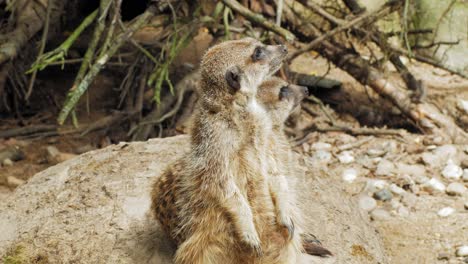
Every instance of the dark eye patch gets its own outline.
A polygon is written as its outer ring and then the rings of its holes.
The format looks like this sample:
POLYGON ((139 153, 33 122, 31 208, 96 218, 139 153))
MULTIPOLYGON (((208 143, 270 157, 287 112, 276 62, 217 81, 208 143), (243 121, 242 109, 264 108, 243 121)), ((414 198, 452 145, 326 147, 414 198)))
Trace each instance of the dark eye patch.
POLYGON ((264 59, 265 59, 266 55, 266 51, 264 47, 256 47, 253 54, 252 55, 252 60, 254 61, 258 61, 264 59))
POLYGON ((279 99, 282 100, 288 97, 289 97, 291 91, 290 90, 288 86, 283 86, 280 90, 279 95, 279 99))

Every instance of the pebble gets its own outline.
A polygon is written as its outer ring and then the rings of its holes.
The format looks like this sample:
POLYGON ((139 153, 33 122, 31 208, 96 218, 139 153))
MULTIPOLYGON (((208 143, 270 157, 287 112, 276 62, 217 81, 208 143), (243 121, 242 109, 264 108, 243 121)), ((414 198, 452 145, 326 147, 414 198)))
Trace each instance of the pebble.
POLYGON ((389 212, 383 209, 376 209, 372 211, 370 215, 372 220, 387 220, 391 217, 389 212))
POLYGON ((360 197, 358 203, 360 208, 363 210, 368 212, 373 210, 377 207, 377 203, 375 199, 366 195, 364 195, 360 197))
POLYGON ((384 155, 387 151, 382 149, 372 148, 374 149, 369 149, 367 152, 367 154, 371 157, 380 157, 384 155))
POLYGON ((396 194, 398 195, 402 195, 406 193, 406 191, 402 188, 395 184, 391 184, 389 187, 389 188, 391 192, 396 194))
POLYGON ((449 260, 450 258, 450 254, 449 254, 445 252, 441 253, 439 253, 437 257, 438 260, 449 260))
POLYGON ((17 178, 13 176, 8 176, 7 178, 7 182, 8 186, 15 188, 19 186, 24 184, 25 182, 26 181, 17 178))
POLYGON ((388 186, 388 184, 385 180, 381 180, 369 179, 366 183, 365 192, 370 193, 374 193, 378 191, 383 189, 388 186))
POLYGON ((464 110, 466 114, 467 113, 468 115, 468 100, 459 99, 459 100, 457 104, 457 105, 460 110, 464 110))
POLYGON ((425 166, 416 164, 412 165, 404 163, 397 163, 396 165, 398 174, 408 174, 412 176, 421 176, 426 174, 425 166))
POLYGON ((462 177, 463 181, 468 182, 468 169, 464 169, 463 172, 463 176, 462 177))
POLYGON ((347 164, 353 162, 354 162, 355 158, 354 159, 353 152, 351 151, 342 151, 337 157, 340 162, 340 163, 347 164))
POLYGON ((321 142, 317 142, 311 145, 311 147, 312 149, 317 150, 326 150, 331 149, 332 145, 328 143, 321 142))
POLYGON ((323 150, 317 150, 313 156, 314 159, 320 162, 327 163, 332 159, 332 154, 330 152, 323 150))
POLYGON ((468 209, 468 202, 467 200, 464 204, 464 207, 467 211, 468 209))
POLYGON ((379 191, 375 193, 374 193, 373 197, 378 200, 385 201, 391 200, 393 197, 391 192, 387 189, 383 189, 379 191))
POLYGON ((449 159, 446 165, 442 171, 442 175, 446 178, 451 179, 458 179, 463 175, 463 171, 461 167, 455 164, 452 159, 449 159))
POLYGON ((450 207, 445 207, 441 209, 440 209, 437 214, 441 217, 446 217, 454 213, 455 211, 455 209, 450 207))
POLYGON ((439 180, 435 178, 431 178, 428 182, 425 183, 423 187, 424 187, 430 191, 435 191, 444 192, 446 189, 445 185, 439 180))
POLYGON ((46 148, 47 154, 51 157, 49 158, 54 158, 60 154, 60 151, 54 146, 49 146, 46 148))
POLYGON ((462 195, 466 192, 466 188, 463 184, 456 182, 452 183, 451 183, 448 185, 446 190, 447 194, 452 195, 462 195))
POLYGON ((459 257, 464 257, 468 256, 468 245, 465 245, 458 247, 456 251, 456 255, 459 257))
POLYGON ((423 175, 419 176, 415 176, 413 177, 414 181, 418 184, 423 184, 427 183, 430 179, 427 177, 423 175))
POLYGON ((395 169, 395 165, 391 162, 386 159, 382 159, 377 166, 377 168, 375 172, 376 175, 381 176, 390 176, 395 169))
POLYGON ((453 145, 447 144, 449 145, 445 145, 438 147, 434 150, 434 154, 443 160, 447 161, 448 159, 452 159, 456 157, 457 155, 457 148, 453 145))
POLYGON ((13 166, 13 161, 11 159, 7 158, 3 160, 2 164, 5 166, 13 166))
POLYGON ((351 183, 357 178, 358 174, 357 170, 353 168, 347 168, 349 169, 345 169, 342 174, 342 179, 347 182, 350 183, 351 183))

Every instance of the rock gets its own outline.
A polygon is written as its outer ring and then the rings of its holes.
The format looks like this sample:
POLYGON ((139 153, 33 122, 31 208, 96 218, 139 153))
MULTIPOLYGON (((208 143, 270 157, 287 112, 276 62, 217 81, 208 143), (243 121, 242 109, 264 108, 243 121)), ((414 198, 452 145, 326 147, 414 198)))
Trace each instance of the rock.
POLYGON ((320 150, 316 151, 312 157, 312 158, 318 162, 323 163, 328 163, 330 162, 332 158, 332 154, 330 152, 323 150, 320 150))
MULTIPOLYGON (((89 152, 51 167, 35 175, 8 197, 0 202, 0 260, 4 259, 5 253, 22 245, 22 250, 29 259, 22 263, 34 263, 38 258, 49 263, 118 263, 123 264, 138 263, 171 264, 174 249, 150 213, 150 189, 153 182, 159 177, 166 166, 187 153, 191 139, 186 135, 140 142, 124 143, 89 152)), ((320 260, 312 263, 335 263, 358 264, 389 263, 381 239, 369 220, 368 215, 359 209, 357 201, 341 191, 344 183, 340 178, 328 177, 312 177, 315 172, 311 171, 306 174, 297 174, 287 177, 288 183, 296 188, 298 196, 298 203, 304 213, 304 230, 312 230, 316 236, 327 241, 326 245, 334 254, 333 258, 320 260), (351 250, 339 250, 352 248, 356 244, 365 248, 366 256, 352 254, 351 250), (328 228, 322 227, 325 222, 328 228)))
POLYGON ((8 186, 13 187, 11 188, 15 188, 19 186, 24 184, 25 182, 26 181, 17 178, 13 176, 8 176, 7 178, 7 182, 8 186))
POLYGON ((446 190, 447 194, 452 195, 462 195, 466 192, 466 188, 463 184, 455 182, 453 183, 451 183, 448 185, 446 190))
POLYGON ((407 207, 411 208, 415 207, 415 206, 418 201, 418 197, 415 195, 411 193, 405 193, 402 198, 402 203, 406 205, 407 207))
POLYGON ((5 166, 13 166, 14 164, 12 160, 8 158, 7 158, 5 159, 4 159, 2 163, 4 167, 5 166))
POLYGON ((347 168, 349 169, 345 169, 342 174, 342 179, 346 182, 351 183, 357 178, 358 174, 357 170, 353 168, 347 168))
POLYGON ((441 165, 441 160, 439 157, 432 153, 428 152, 425 152, 421 154, 421 157, 425 165, 429 166, 430 167, 436 167, 441 165))
POLYGON ((464 207, 467 211, 468 209, 468 202, 467 200, 464 204, 464 207))
POLYGON ((363 210, 368 212, 373 210, 377 207, 377 203, 375 199, 366 195, 362 195, 359 199, 358 204, 359 202, 359 207, 363 210))
POLYGON ((375 193, 374 193, 373 197, 378 200, 385 201, 391 200, 393 196, 392 196, 391 192, 387 189, 383 189, 379 191, 375 193))
POLYGON ((387 187, 388 185, 388 183, 384 180, 379 180, 369 179, 368 181, 367 179, 365 190, 363 190, 367 193, 373 194, 374 193, 387 187))
POLYGON ((450 207, 445 207, 441 209, 440 209, 437 214, 441 217, 446 217, 454 213, 455 211, 455 209, 450 207))
POLYGON ((427 183, 430 179, 427 177, 422 175, 420 176, 414 176, 413 178, 415 182, 415 183, 419 184, 423 184, 427 183))
POLYGON ((455 164, 452 159, 449 159, 446 165, 442 171, 442 175, 446 178, 451 179, 458 179, 463 175, 463 171, 461 167, 455 164))
POLYGON ((468 169, 464 169, 463 172, 463 176, 462 177, 463 181, 468 182, 468 169))
POLYGON ((395 184, 391 184, 389 187, 390 191, 395 194, 400 195, 402 195, 406 193, 406 191, 402 188, 398 186, 395 184))
POLYGON ((52 159, 53 159, 59 155, 60 153, 60 151, 54 146, 48 146, 46 149, 48 157, 52 159))
POLYGON ((382 221, 389 220, 391 217, 389 212, 383 209, 376 209, 372 211, 370 215, 372 220, 377 220, 382 221))
POLYGON ((332 145, 328 143, 321 142, 317 142, 311 145, 311 149, 316 150, 327 150, 331 149, 332 145))
POLYGON ((439 253, 437 257, 438 260, 449 260, 450 258, 450 254, 445 252, 441 252, 443 253, 439 253))
POLYGON ((369 149, 366 153, 371 157, 380 157, 386 154, 387 152, 386 150, 377 148, 373 148, 369 149))
POLYGON ((439 180, 435 178, 431 178, 430 180, 423 185, 424 189, 428 190, 430 192, 445 192, 446 188, 444 184, 439 180))
POLYGON ((423 165, 419 165, 417 164, 411 165, 404 163, 399 162, 399 163, 396 164, 396 170, 397 174, 402 175, 408 174, 408 175, 417 177, 418 176, 424 176, 426 173, 425 167, 423 165))
POLYGON ((391 176, 395 169, 395 165, 391 162, 386 159, 382 159, 377 166, 375 173, 378 176, 391 176))
POLYGON ((347 164, 353 162, 354 162, 355 158, 354 160, 353 152, 351 151, 342 151, 337 157, 340 162, 340 163, 347 164))
POLYGON ((468 245, 465 245, 458 247, 456 251, 456 255, 459 257, 464 257, 468 256, 468 245))
POLYGON ((468 113, 468 100, 459 99, 457 103, 457 107, 461 110, 463 110, 467 115, 468 113))
POLYGON ((439 157, 441 160, 446 162, 450 159, 455 159, 457 155, 457 148, 453 145, 447 144, 449 145, 445 145, 438 147, 433 151, 435 155, 439 157))

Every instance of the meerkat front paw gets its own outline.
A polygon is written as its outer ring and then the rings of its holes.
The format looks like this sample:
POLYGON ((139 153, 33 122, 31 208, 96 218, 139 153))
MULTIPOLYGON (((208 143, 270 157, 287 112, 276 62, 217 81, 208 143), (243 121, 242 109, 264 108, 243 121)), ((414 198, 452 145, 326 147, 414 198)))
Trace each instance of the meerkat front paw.
POLYGON ((244 232, 242 235, 242 239, 245 244, 251 249, 252 249, 257 256, 262 256, 263 254, 262 248, 261 247, 261 243, 258 234, 249 232, 250 233, 244 232))
POLYGON ((278 218, 277 220, 279 225, 285 229, 287 233, 288 239, 290 240, 294 237, 295 227, 294 223, 291 217, 287 215, 284 213, 279 212, 278 214, 278 218))

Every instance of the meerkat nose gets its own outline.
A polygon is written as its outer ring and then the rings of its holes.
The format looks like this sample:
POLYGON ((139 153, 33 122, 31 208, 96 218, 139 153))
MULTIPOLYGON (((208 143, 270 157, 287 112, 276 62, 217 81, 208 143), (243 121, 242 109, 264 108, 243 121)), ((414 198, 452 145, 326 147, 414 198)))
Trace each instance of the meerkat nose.
POLYGON ((279 45, 280 49, 283 53, 287 53, 288 52, 288 48, 284 45, 279 45))

